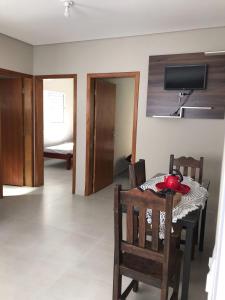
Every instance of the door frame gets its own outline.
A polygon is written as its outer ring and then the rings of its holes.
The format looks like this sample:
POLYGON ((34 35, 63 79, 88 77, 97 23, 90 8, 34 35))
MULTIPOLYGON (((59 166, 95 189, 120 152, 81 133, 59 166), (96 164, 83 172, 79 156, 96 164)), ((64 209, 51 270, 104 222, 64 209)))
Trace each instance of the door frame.
MULTIPOLYGON (((35 104, 35 120, 34 141, 35 145, 34 166, 34 178, 35 186, 40 186, 44 184, 44 175, 43 170, 44 164, 44 160, 40 159, 40 157, 44 157, 42 145, 37 141, 44 140, 43 127, 43 97, 39 100, 36 94, 38 89, 38 80, 42 80, 47 79, 64 79, 69 78, 73 79, 74 83, 74 91, 73 114, 73 140, 74 144, 73 153, 72 176, 72 193, 75 194, 76 184, 76 142, 77 120, 77 74, 53 74, 51 75, 40 75, 34 76, 34 82, 35 104), (38 126, 38 124, 42 124, 42 126, 38 126), (43 161, 43 163, 39 164, 43 161)), ((42 91, 43 93, 43 88, 42 91)))
MULTIPOLYGON (((23 79, 28 78, 33 79, 33 75, 15 71, 10 70, 2 68, 0 68, 0 76, 11 78, 21 78, 23 79)), ((4 197, 3 196, 3 191, 2 172, 0 168, 0 198, 4 197)), ((32 178, 30 178, 31 185, 33 185, 33 167, 33 163, 32 163, 30 175, 32 178)), ((30 111, 27 111, 27 114, 30 114, 31 119, 33 119, 33 109, 31 104, 30 111)), ((29 132, 29 139, 31 140, 31 144, 33 141, 33 133, 31 129, 29 132)), ((0 164, 1 166, 2 155, 1 142, 0 145, 0 164)), ((1 123, 0 125, 0 142, 1 140, 1 123)), ((33 157, 33 153, 34 149, 32 147, 32 153, 29 154, 33 157)), ((1 119, 1 110, 0 112, 0 121, 1 119)), ((33 97, 31 100, 32 104, 33 102, 33 97)), ((24 154, 25 156, 25 153, 24 154)))
POLYGON ((137 131, 138 109, 139 90, 140 76, 140 71, 135 71, 133 72, 123 72, 101 73, 91 73, 87 74, 87 96, 86 119, 86 156, 85 179, 85 197, 93 193, 91 178, 92 178, 91 173, 91 165, 93 162, 93 158, 91 155, 91 142, 92 138, 91 127, 91 81, 94 79, 118 78, 134 78, 135 82, 134 91, 134 102, 133 119, 132 142, 132 162, 135 162, 136 158, 136 149, 137 131))
POLYGON ((33 75, 19 72, 6 69, 0 68, 0 74, 1 76, 5 76, 11 78, 22 78, 20 77, 25 78, 23 77, 28 78, 33 78, 33 75))

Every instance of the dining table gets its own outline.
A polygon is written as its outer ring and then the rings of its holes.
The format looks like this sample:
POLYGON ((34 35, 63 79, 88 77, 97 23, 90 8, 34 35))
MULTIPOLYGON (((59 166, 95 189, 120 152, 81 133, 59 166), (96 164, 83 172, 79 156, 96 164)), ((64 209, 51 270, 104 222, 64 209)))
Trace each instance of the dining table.
MULTIPOLYGON (((181 300, 188 300, 189 287, 193 246, 194 232, 199 229, 199 224, 201 224, 200 228, 199 249, 201 251, 203 250, 204 236, 204 231, 206 214, 206 210, 208 197, 209 180, 204 180, 202 184, 200 184, 189 177, 184 176, 183 183, 189 186, 190 190, 187 194, 182 196, 180 201, 173 209, 173 223, 176 223, 186 229, 185 244, 184 248, 183 263, 182 289, 181 296, 181 300)), ((160 182, 164 181, 166 174, 159 173, 154 176, 150 179, 141 185, 140 188, 143 190, 151 189, 157 192, 156 184, 160 182)), ((165 212, 160 212, 160 232, 159 237, 163 240, 164 231, 165 212)), ((151 223, 151 211, 147 211, 146 218, 148 223, 151 223)))

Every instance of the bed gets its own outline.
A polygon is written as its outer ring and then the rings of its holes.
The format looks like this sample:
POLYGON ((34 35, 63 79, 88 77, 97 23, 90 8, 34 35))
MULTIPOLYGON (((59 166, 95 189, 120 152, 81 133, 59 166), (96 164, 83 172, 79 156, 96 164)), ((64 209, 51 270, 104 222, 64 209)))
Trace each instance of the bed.
POLYGON ((70 170, 72 165, 73 151, 73 142, 66 142, 68 143, 64 143, 52 146, 46 147, 44 149, 44 157, 49 158, 61 159, 66 160, 66 169, 69 170, 70 170))

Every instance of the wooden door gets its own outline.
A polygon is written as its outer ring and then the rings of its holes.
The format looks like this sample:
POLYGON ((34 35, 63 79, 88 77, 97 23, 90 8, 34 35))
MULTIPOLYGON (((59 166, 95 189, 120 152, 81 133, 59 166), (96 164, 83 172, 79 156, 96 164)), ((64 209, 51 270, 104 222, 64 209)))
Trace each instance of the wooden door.
POLYGON ((1 114, 1 153, 2 159, 1 163, 2 173, 2 180, 3 184, 15 185, 22 186, 24 183, 24 156, 23 123, 23 104, 22 89, 23 87, 22 78, 14 78, 12 79, 0 79, 0 92, 1 114))
POLYGON ((103 80, 95 80, 95 92, 94 127, 94 155, 93 178, 93 192, 96 192, 105 187, 113 183, 113 178, 114 149, 115 106, 116 96, 116 85, 110 83, 103 80))

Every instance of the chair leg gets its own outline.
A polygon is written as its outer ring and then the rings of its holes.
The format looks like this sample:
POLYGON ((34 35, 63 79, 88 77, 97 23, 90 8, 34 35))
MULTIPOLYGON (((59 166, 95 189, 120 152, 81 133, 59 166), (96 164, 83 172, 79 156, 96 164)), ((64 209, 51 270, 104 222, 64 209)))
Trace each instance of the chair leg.
POLYGON ((161 286, 161 295, 160 300, 168 300, 168 288, 169 286, 168 279, 164 280, 163 279, 161 286))
POLYGON ((113 298, 111 299, 116 300, 120 300, 121 298, 121 292, 122 280, 122 276, 119 272, 119 268, 118 266, 114 266, 113 287, 113 298))
POLYGON ((171 296, 170 300, 178 300, 179 291, 180 277, 180 273, 181 267, 180 264, 177 270, 174 283, 172 296, 171 296))
POLYGON ((161 291, 161 295, 160 300, 167 300, 168 298, 168 285, 166 288, 162 288, 161 291))
POLYGON ((139 286, 139 282, 137 281, 135 281, 133 288, 133 292, 138 292, 139 286))

